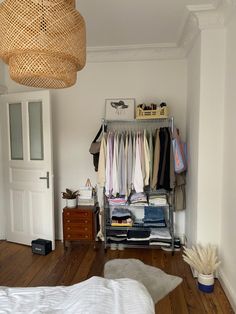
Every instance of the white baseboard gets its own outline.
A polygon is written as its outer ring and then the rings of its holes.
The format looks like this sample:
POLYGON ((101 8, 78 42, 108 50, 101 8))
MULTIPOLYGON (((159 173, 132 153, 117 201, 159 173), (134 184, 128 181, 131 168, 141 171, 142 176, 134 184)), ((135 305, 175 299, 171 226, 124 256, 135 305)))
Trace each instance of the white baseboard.
POLYGON ((236 313, 236 293, 232 288, 227 278, 224 273, 223 273, 221 269, 218 274, 218 278, 225 293, 235 313, 236 313))

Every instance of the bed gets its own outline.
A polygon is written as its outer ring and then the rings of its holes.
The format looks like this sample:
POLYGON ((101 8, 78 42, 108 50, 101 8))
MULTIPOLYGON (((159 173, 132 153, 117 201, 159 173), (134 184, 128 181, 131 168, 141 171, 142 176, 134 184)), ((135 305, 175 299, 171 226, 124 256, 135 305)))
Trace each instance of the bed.
POLYGON ((43 313, 53 314, 55 313, 78 314, 155 314, 153 301, 147 290, 142 284, 135 280, 125 278, 112 280, 99 277, 91 277, 90 279, 74 285, 70 286, 42 287, 13 288, 5 287, 0 287, 0 314, 11 313, 17 314, 24 313, 30 314, 43 313))

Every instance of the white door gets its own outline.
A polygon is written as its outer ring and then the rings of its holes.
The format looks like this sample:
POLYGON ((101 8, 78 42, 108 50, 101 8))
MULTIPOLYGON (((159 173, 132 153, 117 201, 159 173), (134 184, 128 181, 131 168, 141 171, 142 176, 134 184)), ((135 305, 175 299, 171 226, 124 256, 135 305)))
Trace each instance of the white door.
POLYGON ((3 140, 4 162, 5 207, 7 220, 6 227, 6 232, 7 240, 13 242, 30 245, 32 240, 40 238, 51 240, 53 248, 55 247, 55 242, 53 194, 53 179, 51 131, 50 96, 48 91, 40 91, 36 92, 11 94, 1 96, 2 115, 1 119, 3 140))

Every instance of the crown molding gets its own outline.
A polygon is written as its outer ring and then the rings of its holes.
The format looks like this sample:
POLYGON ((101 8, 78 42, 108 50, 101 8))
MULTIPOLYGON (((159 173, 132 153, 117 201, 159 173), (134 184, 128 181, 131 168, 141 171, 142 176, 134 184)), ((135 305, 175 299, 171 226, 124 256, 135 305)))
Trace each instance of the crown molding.
POLYGON ((181 59, 185 57, 185 53, 183 49, 175 44, 171 43, 167 43, 163 44, 156 45, 158 44, 148 45, 138 45, 116 46, 94 47, 89 47, 87 50, 87 62, 113 62, 138 61, 143 60, 141 61, 164 59, 181 59))
POLYGON ((186 57, 192 46, 199 32, 205 29, 216 28, 224 28, 236 8, 236 0, 212 0, 210 4, 188 5, 187 8, 189 13, 184 26, 177 43, 165 43, 161 44, 139 45, 116 46, 94 47, 88 47, 87 52, 87 62, 116 62, 135 61, 175 59, 182 59, 186 57))
POLYGON ((212 0, 212 2, 207 4, 202 4, 188 5, 186 6, 188 10, 188 11, 192 12, 197 11, 206 11, 213 10, 217 9, 217 8, 220 4, 222 0, 212 0))
POLYGON ((184 27, 182 34, 178 42, 178 46, 184 50, 186 55, 187 55, 191 48, 197 36, 202 30, 216 28, 221 28, 225 27, 233 13, 236 8, 236 0, 214 0, 209 4, 195 5, 191 5, 187 6, 188 12, 189 10, 189 15, 184 27))
POLYGON ((200 30, 198 24, 198 20, 196 16, 190 13, 187 19, 183 30, 180 38, 178 42, 178 45, 180 48, 181 46, 184 51, 186 56, 190 50, 197 36, 200 32, 200 30))
POLYGON ((187 6, 188 11, 189 9, 190 14, 194 15, 197 19, 198 21, 198 26, 200 30, 208 29, 213 28, 221 28, 225 27, 236 5, 236 0, 214 0, 211 4, 203 5, 191 5, 187 6))

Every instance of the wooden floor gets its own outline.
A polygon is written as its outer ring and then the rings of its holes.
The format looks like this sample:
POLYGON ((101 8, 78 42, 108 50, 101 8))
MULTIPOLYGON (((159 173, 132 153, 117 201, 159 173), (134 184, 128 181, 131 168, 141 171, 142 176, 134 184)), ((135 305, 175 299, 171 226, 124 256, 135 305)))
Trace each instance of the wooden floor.
POLYGON ((92 276, 102 276, 105 262, 114 258, 137 258, 150 265, 158 267, 170 274, 177 275, 183 278, 183 283, 173 291, 156 305, 156 313, 166 314, 173 313, 179 314, 190 313, 197 313, 201 314, 206 313, 234 313, 218 281, 216 280, 214 292, 210 294, 203 293, 198 290, 189 268, 187 264, 183 262, 181 252, 175 252, 174 256, 169 253, 161 250, 127 249, 123 251, 108 251, 104 253, 103 246, 99 243, 98 247, 95 251, 92 245, 74 243, 71 248, 65 251, 61 242, 57 242, 56 250, 45 256, 32 254, 30 247, 15 244, 4 241, 0 241, 0 286, 10 286, 14 287, 19 286, 23 287, 49 285, 47 286, 64 285, 71 285, 82 281, 92 276))

